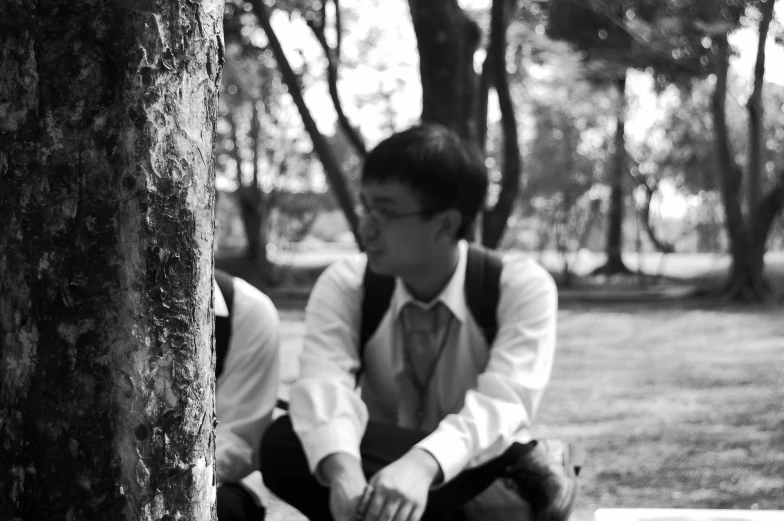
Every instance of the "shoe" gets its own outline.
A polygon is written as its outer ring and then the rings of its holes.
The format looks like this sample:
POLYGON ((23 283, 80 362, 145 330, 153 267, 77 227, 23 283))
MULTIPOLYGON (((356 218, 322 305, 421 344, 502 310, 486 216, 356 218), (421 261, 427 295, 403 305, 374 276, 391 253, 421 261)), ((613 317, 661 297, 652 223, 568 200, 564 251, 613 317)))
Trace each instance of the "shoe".
POLYGON ((572 450, 569 444, 563 443, 563 458, 556 457, 540 442, 534 441, 527 445, 517 444, 520 449, 519 454, 515 455, 515 462, 505 469, 505 476, 511 483, 521 497, 530 505, 534 521, 565 521, 569 518, 578 490, 577 479, 572 461, 572 450))

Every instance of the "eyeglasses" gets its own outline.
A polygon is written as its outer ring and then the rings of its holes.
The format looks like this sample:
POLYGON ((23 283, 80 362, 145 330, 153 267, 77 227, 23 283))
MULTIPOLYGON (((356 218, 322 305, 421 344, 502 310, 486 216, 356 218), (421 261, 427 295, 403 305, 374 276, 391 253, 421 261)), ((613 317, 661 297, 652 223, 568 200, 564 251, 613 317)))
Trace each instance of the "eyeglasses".
POLYGON ((399 213, 371 206, 366 200, 362 199, 356 209, 359 218, 368 219, 380 226, 386 226, 396 221, 411 217, 420 216, 430 216, 438 211, 431 209, 425 209, 409 212, 399 213))

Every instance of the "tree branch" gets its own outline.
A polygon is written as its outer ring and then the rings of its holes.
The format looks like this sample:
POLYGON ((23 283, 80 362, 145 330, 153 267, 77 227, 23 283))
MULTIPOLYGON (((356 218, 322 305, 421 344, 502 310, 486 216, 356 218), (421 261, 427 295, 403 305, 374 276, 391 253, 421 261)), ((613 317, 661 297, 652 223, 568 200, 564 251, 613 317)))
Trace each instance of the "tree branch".
POLYGON ((326 17, 326 10, 323 8, 321 24, 317 24, 312 20, 307 21, 308 26, 310 27, 324 52, 327 62, 327 76, 329 93, 338 118, 339 125, 361 157, 366 157, 367 150, 363 140, 359 133, 351 124, 343 110, 337 86, 339 56, 338 51, 332 49, 326 39, 325 33, 326 17))
POLYGON ((355 210, 353 198, 348 186, 345 175, 333 151, 324 137, 321 133, 304 100, 297 76, 292 69, 279 42, 270 22, 269 14, 263 0, 249 0, 258 19, 266 34, 276 59, 278 67, 301 117, 306 130, 311 138, 314 150, 319 157, 332 190, 336 197, 338 203, 346 218, 358 244, 361 248, 361 238, 359 232, 359 221, 355 210))

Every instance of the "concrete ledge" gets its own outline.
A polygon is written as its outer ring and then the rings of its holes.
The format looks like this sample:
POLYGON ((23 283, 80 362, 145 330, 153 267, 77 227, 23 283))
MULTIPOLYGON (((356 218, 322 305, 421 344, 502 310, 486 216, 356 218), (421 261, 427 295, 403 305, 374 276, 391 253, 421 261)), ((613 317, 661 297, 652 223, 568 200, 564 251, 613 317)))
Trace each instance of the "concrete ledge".
POLYGON ((644 508, 636 509, 630 509, 600 508, 594 514, 594 521, 784 521, 784 511, 760 510, 732 510, 688 509, 648 509, 644 508))

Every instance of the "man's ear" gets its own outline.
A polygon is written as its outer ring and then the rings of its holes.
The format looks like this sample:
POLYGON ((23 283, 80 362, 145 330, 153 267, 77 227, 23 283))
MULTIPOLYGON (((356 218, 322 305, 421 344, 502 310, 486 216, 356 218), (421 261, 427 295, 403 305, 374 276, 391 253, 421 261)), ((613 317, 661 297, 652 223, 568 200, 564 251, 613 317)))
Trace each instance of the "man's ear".
POLYGON ((462 223, 462 217, 460 213, 457 209, 448 209, 441 212, 437 217, 439 221, 439 226, 437 230, 437 238, 441 240, 452 241, 457 239, 459 230, 462 223))

